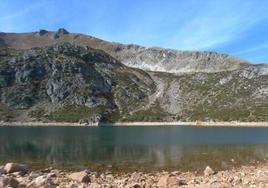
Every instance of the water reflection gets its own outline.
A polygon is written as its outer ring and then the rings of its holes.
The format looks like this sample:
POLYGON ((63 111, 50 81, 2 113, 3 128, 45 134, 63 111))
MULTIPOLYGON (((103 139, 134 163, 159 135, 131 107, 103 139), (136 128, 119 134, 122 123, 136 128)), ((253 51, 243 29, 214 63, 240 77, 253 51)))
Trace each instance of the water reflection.
POLYGON ((260 160, 268 157, 268 130, 260 128, 197 128, 175 127, 149 127, 86 128, 66 128, 62 127, 44 128, 2 128, 0 130, 0 162, 13 161, 26 163, 36 166, 42 166, 53 165, 70 168, 76 167, 89 166, 93 168, 99 166, 113 165, 119 167, 136 169, 145 168, 179 168, 183 170, 195 169, 194 170, 202 169, 207 165, 217 168, 225 168, 232 164, 231 159, 234 159, 237 164, 244 163, 253 160, 260 160))

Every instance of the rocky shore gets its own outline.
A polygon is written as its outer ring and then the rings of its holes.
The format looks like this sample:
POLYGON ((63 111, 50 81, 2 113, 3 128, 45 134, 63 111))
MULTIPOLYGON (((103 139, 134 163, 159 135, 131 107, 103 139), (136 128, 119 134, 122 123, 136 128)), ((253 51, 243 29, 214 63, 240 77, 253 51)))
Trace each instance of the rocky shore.
POLYGON ((101 172, 94 172, 88 169, 82 171, 74 172, 50 168, 32 171, 25 166, 25 165, 13 163, 8 163, 0 167, 0 188, 9 187, 27 187, 31 188, 40 187, 65 187, 74 188, 76 187, 87 188, 162 188, 193 187, 208 188, 245 187, 268 187, 268 162, 260 163, 256 165, 244 166, 223 171, 215 171, 208 166, 204 169, 203 173, 199 174, 195 172, 183 172, 177 171, 169 172, 165 171, 148 173, 139 172, 135 172, 119 174, 115 174, 109 171, 101 172))
POLYGON ((0 127, 13 126, 39 127, 44 126, 63 126, 61 127, 67 126, 71 126, 75 127, 80 126, 192 126, 213 127, 268 127, 268 122, 241 122, 237 121, 225 122, 204 122, 200 121, 190 122, 175 121, 171 122, 124 122, 104 123, 102 122, 94 124, 95 123, 85 123, 57 122, 6 122, 0 121, 0 127))

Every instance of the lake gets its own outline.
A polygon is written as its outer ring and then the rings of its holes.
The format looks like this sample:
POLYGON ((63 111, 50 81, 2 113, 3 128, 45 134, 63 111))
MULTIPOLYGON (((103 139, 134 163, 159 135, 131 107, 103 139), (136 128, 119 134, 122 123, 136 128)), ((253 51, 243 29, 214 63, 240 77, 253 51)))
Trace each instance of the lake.
POLYGON ((123 170, 139 170, 158 169, 196 170, 202 170, 206 165, 210 165, 213 169, 224 169, 235 165, 246 164, 253 161, 259 160, 263 160, 268 157, 268 128, 232 127, 204 127, 182 126, 157 126, 155 127, 0 127, 0 160, 2 164, 9 161, 16 162, 20 162, 36 168, 41 168, 52 166, 68 169, 81 168, 123 170))

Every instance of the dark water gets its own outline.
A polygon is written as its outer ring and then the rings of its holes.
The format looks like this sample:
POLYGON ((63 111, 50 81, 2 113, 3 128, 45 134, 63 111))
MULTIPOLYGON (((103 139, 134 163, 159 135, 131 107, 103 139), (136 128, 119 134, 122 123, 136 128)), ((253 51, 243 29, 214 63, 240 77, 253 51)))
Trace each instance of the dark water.
POLYGON ((78 168, 87 167, 95 169, 113 167, 113 169, 143 170, 150 169, 169 169, 192 170, 200 170, 209 165, 216 169, 227 168, 231 166, 250 162, 256 160, 262 160, 268 157, 268 129, 264 128, 196 127, 170 126, 166 127, 61 127, 0 127, 0 164, 9 161, 26 163, 31 166, 40 167, 55 166, 65 168, 78 168))

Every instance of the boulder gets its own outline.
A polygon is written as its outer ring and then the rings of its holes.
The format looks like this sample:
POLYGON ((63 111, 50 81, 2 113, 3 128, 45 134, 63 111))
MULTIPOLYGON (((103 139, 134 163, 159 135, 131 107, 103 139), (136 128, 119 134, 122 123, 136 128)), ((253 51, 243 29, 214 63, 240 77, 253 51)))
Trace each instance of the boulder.
POLYGON ((0 178, 0 187, 2 188, 6 187, 10 187, 14 188, 18 187, 19 184, 18 180, 12 177, 3 176, 1 177, 0 178))
POLYGON ((14 163, 7 163, 4 168, 4 169, 6 172, 6 173, 21 172, 26 172, 27 170, 25 165, 14 163))
POLYGON ((71 180, 79 182, 87 183, 91 182, 91 181, 87 173, 83 171, 79 172, 77 172, 69 174, 67 177, 68 178, 71 180))
POLYGON ((162 188, 167 188, 172 187, 179 186, 180 182, 177 178, 173 177, 170 177, 169 175, 165 175, 161 177, 160 178, 157 184, 157 186, 158 186, 162 188))
POLYGON ((216 173, 208 166, 207 166, 204 171, 203 170, 204 176, 208 177, 206 176, 210 176, 216 173))

